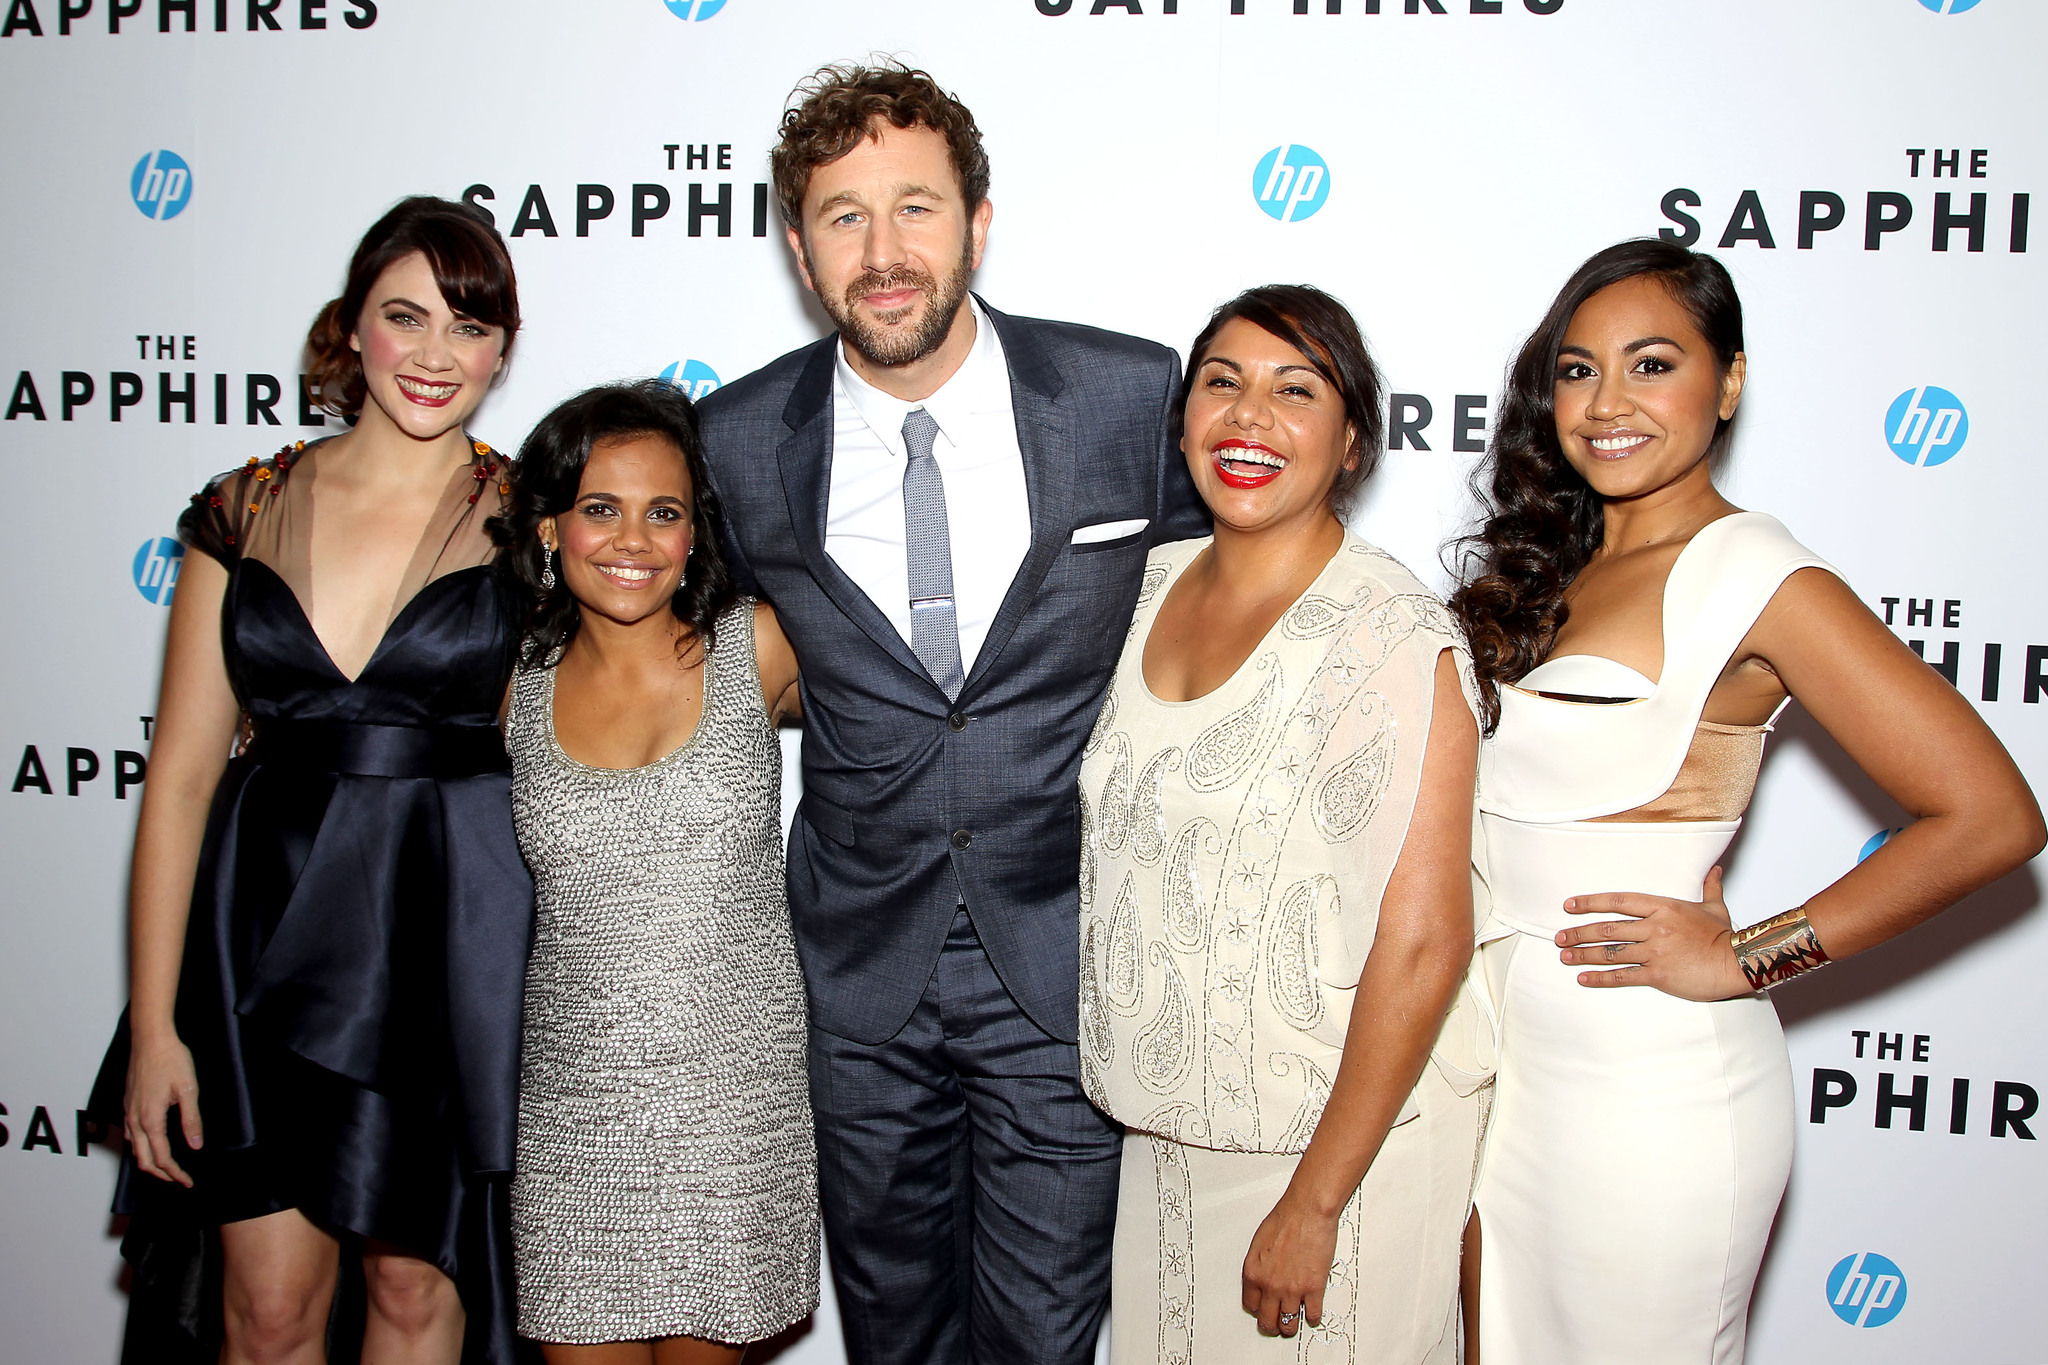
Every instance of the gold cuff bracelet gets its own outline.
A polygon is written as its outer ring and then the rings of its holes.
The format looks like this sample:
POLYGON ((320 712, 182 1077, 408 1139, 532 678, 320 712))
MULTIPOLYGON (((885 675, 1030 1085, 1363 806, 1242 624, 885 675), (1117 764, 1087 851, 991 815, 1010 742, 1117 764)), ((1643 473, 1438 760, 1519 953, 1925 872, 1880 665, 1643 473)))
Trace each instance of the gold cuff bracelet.
POLYGON ((1742 969, 1753 990, 1760 992, 1828 964, 1832 960, 1821 946, 1802 906, 1776 915, 1735 932, 1730 941, 1742 969))

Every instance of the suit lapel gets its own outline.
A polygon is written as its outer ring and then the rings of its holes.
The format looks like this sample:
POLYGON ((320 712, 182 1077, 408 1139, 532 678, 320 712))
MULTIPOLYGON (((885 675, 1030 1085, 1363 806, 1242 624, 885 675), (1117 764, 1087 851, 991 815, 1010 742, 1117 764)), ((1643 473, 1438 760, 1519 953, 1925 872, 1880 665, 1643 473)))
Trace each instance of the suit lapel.
POLYGON ((859 586, 830 557, 825 550, 834 428, 832 385, 836 337, 821 341, 801 373, 782 417, 790 432, 778 446, 777 456, 796 546, 814 581, 833 603, 869 637, 906 668, 929 681, 930 677, 895 627, 859 586))
POLYGON ((981 302, 1002 343, 1010 375, 1014 418, 1026 482, 1032 532, 1030 547, 984 639, 962 695, 971 692, 992 667, 1036 597, 1040 585, 1065 546, 1072 529, 1076 415, 1056 402, 1065 385, 1061 374, 1027 327, 981 302))

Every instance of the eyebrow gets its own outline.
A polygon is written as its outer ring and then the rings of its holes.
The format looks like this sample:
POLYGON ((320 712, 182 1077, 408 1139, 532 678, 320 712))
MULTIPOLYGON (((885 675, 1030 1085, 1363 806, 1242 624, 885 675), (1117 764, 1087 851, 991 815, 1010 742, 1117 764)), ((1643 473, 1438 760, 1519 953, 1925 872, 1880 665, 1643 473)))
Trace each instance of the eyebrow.
MULTIPOLYGON (((817 211, 820 215, 840 206, 865 206, 866 200, 859 191, 848 189, 821 201, 817 211)), ((944 194, 923 184, 906 182, 895 187, 894 194, 897 199, 920 197, 942 202, 947 198, 944 194)))
POLYGON ((424 305, 402 297, 393 297, 384 301, 379 307, 398 306, 406 307, 418 312, 429 312, 434 311, 424 305))
MULTIPOLYGON (((592 499, 602 499, 614 502, 626 501, 621 495, 599 490, 592 490, 578 494, 576 501, 580 503, 592 499)), ((672 504, 678 506, 688 506, 687 499, 673 495, 659 495, 649 500, 651 504, 672 504)))
MULTIPOLYGON (((1226 367, 1235 373, 1242 374, 1244 369, 1239 363, 1226 357, 1210 355, 1204 357, 1202 365, 1217 364, 1226 367)), ((1313 365, 1302 363, 1291 363, 1275 367, 1275 374, 1281 374, 1299 371, 1322 377, 1313 365)))
MULTIPOLYGON (((1659 345, 1667 345, 1684 353, 1685 347, 1673 339, 1661 336, 1650 336, 1637 339, 1625 345, 1622 349, 1625 354, 1631 354, 1649 347, 1659 345)), ((1564 345, 1559 348, 1559 356, 1567 355, 1592 359, 1594 354, 1587 348, 1574 345, 1564 345)))

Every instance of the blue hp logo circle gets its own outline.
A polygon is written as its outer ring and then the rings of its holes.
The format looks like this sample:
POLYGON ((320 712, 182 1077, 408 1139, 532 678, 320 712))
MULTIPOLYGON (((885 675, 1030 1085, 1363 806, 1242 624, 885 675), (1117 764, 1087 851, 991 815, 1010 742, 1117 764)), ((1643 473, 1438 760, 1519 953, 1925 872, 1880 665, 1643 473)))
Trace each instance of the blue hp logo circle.
POLYGON ((155 605, 168 606, 172 601, 185 550, 179 541, 169 538, 153 538, 142 543, 133 560, 132 577, 137 589, 145 599, 155 605))
POLYGON ((1944 14, 1965 12, 1975 7, 1981 0, 1919 0, 1923 7, 1931 11, 1944 14))
POLYGON ((1930 467, 1942 464, 1960 452, 1969 432, 1969 421, 1962 403, 1952 392, 1930 385, 1900 393, 1886 414, 1885 433, 1892 450, 1902 461, 1917 467, 1930 467))
POLYGON ((698 401, 721 386, 721 380, 712 368, 700 361, 693 359, 672 363, 662 370, 658 377, 682 389, 691 401, 698 401))
POLYGON ((1837 1317, 1854 1326, 1872 1328, 1883 1326, 1893 1320, 1903 1308, 1907 1297, 1907 1285, 1902 1271, 1892 1260, 1875 1253, 1866 1252, 1845 1257, 1834 1266, 1827 1281, 1828 1300, 1837 1317))
POLYGON ((1312 216, 1324 206, 1329 193, 1330 181, 1328 164, 1317 152, 1305 146, 1289 144, 1272 149, 1258 163, 1254 171, 1253 188, 1257 204, 1268 215, 1282 222, 1295 222, 1312 216))
POLYGON ((193 178, 189 165, 180 155, 168 150, 159 150, 146 155, 136 163, 131 176, 131 196, 138 210, 147 218, 163 220, 175 217, 189 205, 193 187, 193 178))
MULTIPOLYGON (((702 21, 715 16, 726 4, 728 0, 664 0, 666 8, 678 17, 687 21, 702 21)), ((1968 4, 1976 1, 1968 0, 1968 4)))

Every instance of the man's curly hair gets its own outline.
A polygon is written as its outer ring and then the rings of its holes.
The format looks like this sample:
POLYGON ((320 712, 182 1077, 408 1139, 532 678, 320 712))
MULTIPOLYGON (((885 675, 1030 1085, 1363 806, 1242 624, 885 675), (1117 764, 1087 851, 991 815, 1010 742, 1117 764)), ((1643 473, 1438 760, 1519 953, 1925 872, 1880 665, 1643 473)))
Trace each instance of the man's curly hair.
POLYGON ((771 155, 772 178, 784 224, 801 232, 802 201, 813 171, 850 153, 881 120, 901 130, 921 125, 941 135, 947 143, 968 211, 978 207, 987 197, 990 176, 988 159, 972 113, 923 71, 893 64, 876 66, 832 65, 821 68, 792 92, 794 103, 783 115, 779 142, 771 155))

